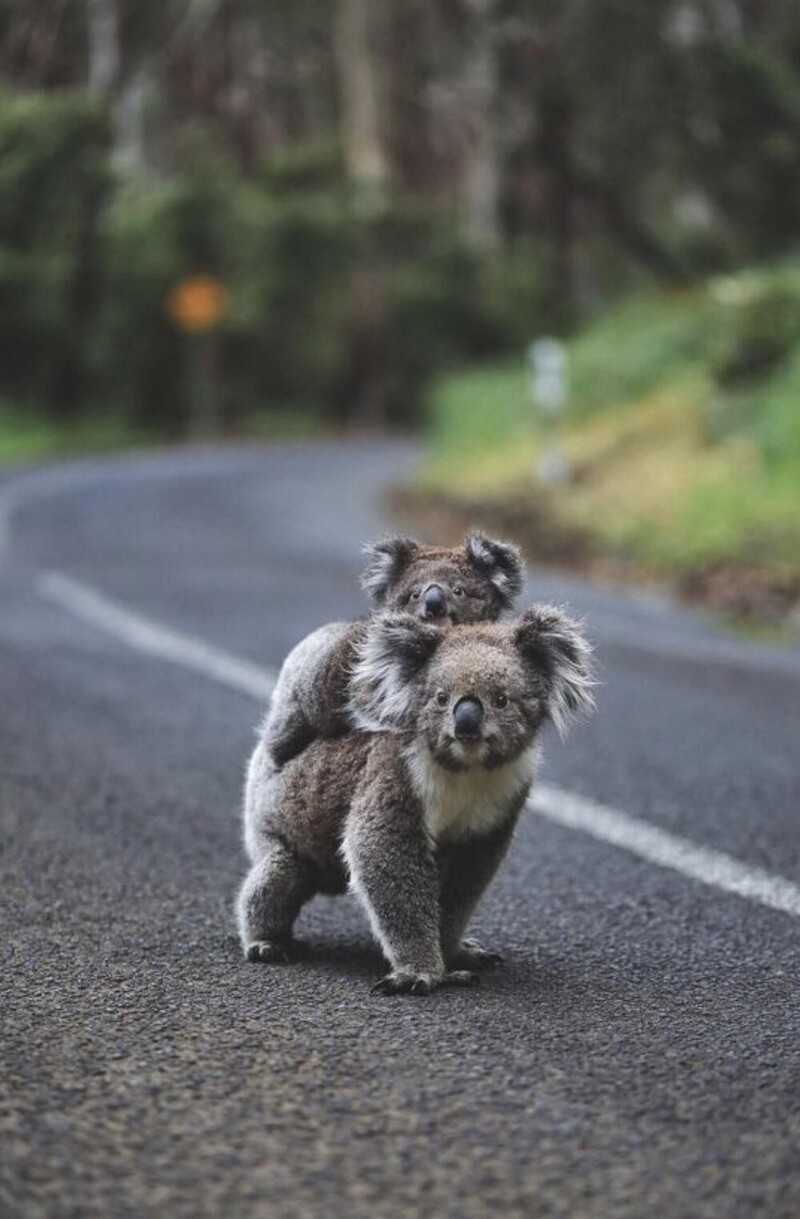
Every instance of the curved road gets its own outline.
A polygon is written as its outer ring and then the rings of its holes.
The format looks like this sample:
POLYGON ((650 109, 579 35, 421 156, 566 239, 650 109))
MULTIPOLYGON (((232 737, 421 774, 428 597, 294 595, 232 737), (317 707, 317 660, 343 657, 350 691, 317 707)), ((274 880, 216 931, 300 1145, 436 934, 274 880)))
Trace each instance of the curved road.
POLYGON ((393 527, 380 514, 380 489, 414 460, 407 446, 365 443, 160 454, 4 474, 0 482, 0 893, 3 954, 0 1069, 0 1214, 27 1217, 152 1216, 313 1219, 385 1216, 794 1219, 800 1214, 800 652, 741 643, 688 611, 533 571, 527 596, 564 600, 586 615, 603 668, 598 714, 562 745, 547 739, 545 785, 477 919, 482 938, 505 953, 507 963, 477 991, 443 991, 426 1000, 376 998, 368 992, 381 967, 362 916, 350 899, 316 899, 300 922, 314 955, 293 968, 260 968, 241 962, 229 912, 243 868, 237 815, 241 778, 270 674, 288 648, 319 622, 361 612, 359 543, 393 527))

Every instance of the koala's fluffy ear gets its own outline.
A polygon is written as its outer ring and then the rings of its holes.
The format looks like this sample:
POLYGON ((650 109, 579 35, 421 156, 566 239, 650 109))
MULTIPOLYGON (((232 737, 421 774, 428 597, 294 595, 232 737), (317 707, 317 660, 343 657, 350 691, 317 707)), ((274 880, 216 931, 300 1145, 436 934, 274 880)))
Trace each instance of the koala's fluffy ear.
POLYGON ((514 629, 514 641, 526 661, 544 681, 546 692, 546 709, 548 717, 563 738, 571 717, 594 708, 592 689, 595 684, 592 660, 592 650, 579 625, 559 609, 548 606, 540 606, 524 611, 514 629))
POLYGON ((501 609, 509 609, 522 589, 523 581, 521 552, 514 544, 490 538, 481 532, 473 530, 465 537, 464 550, 468 561, 484 576, 489 580, 495 590, 501 609))
POLYGON ((418 690, 418 679, 441 641, 442 632, 409 614, 387 613, 375 617, 369 624, 358 648, 351 679, 349 708, 351 720, 356 727, 367 730, 404 729, 412 725, 418 690))
POLYGON ((389 592, 398 582, 409 565, 422 549, 421 544, 411 538, 403 537, 395 537, 366 545, 363 550, 369 557, 369 562, 361 577, 361 585, 376 605, 383 605, 389 592))

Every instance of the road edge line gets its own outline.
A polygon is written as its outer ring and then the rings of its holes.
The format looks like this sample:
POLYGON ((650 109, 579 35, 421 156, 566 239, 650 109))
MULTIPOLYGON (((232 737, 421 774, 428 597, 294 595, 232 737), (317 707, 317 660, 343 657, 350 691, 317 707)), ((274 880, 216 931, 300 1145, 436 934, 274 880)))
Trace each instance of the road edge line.
MULTIPOLYGON (((536 815, 568 829, 575 830, 702 884, 792 916, 800 917, 800 886, 776 874, 743 863, 729 855, 671 833, 631 815, 550 785, 540 784, 527 804, 536 815)), ((270 699, 278 673, 155 622, 130 610, 88 586, 62 573, 51 571, 41 573, 35 581, 38 594, 138 652, 187 668, 259 701, 270 699)))

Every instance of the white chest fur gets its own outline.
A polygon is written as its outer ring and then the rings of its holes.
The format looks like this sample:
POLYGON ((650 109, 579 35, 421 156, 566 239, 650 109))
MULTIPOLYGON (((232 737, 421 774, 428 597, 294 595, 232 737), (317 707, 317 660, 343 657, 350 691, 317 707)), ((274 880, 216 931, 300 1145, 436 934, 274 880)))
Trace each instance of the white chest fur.
POLYGON ((452 772, 437 764, 427 749, 420 745, 412 747, 406 757, 413 786, 423 805, 426 827, 435 841, 446 841, 488 832, 505 818, 513 801, 531 782, 535 772, 538 755, 537 746, 532 746, 511 763, 491 770, 477 766, 461 772, 452 772))

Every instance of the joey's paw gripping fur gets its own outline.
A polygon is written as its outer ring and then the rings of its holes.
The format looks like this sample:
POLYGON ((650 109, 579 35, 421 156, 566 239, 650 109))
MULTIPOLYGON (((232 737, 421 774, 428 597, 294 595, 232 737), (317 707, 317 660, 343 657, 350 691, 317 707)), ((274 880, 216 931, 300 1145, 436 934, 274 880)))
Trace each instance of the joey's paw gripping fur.
POLYGON ((479 978, 475 973, 465 970, 453 970, 440 975, 429 973, 417 973, 401 970, 396 970, 389 973, 371 988, 371 993, 382 995, 410 994, 419 996, 428 995, 440 987, 457 986, 473 986, 479 984, 479 978))

